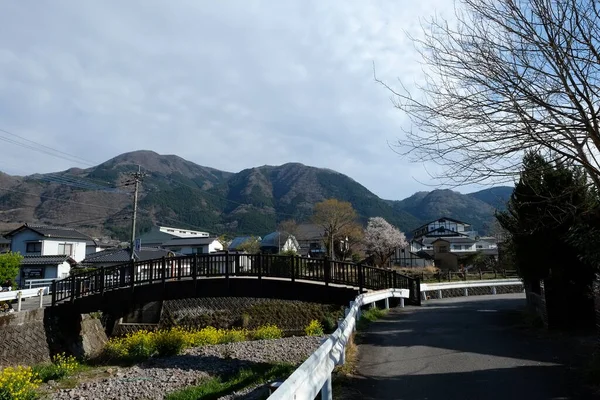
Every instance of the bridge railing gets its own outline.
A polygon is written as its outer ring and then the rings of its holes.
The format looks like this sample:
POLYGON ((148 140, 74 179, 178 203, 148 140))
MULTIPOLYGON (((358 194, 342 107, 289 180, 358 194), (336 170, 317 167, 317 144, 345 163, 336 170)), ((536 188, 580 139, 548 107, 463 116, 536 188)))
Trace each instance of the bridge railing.
POLYGON ((462 296, 469 296, 469 290, 479 289, 479 294, 493 294, 497 294, 497 288, 510 286, 523 287, 523 283, 521 279, 517 278, 510 278, 506 279, 486 280, 434 283, 421 284, 421 290, 422 300, 428 300, 428 293, 435 292, 439 300, 444 297, 444 291, 460 289, 462 296), (487 292, 482 293, 482 290, 487 292))
POLYGON ((293 256, 229 253, 199 254, 188 256, 163 258, 144 261, 130 262, 114 266, 101 268, 72 275, 64 279, 52 281, 52 305, 68 300, 71 301, 90 294, 103 294, 108 291, 123 288, 169 281, 221 277, 247 276, 258 278, 281 278, 293 281, 298 280, 319 281, 326 285, 335 284, 357 287, 361 293, 364 289, 377 290, 394 287, 410 289, 409 304, 420 304, 421 299, 419 279, 414 279, 390 270, 366 266, 349 262, 293 256))

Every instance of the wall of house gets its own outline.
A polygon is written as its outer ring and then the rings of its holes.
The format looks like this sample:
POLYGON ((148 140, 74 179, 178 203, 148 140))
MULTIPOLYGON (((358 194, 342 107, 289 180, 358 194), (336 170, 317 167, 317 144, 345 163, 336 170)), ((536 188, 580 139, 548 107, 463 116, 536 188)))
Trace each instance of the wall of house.
POLYGON ((71 266, 68 262, 64 262, 60 265, 58 265, 57 272, 57 278, 62 278, 66 277, 70 274, 71 266))
POLYGON ((451 244, 449 249, 453 252, 469 252, 476 251, 476 244, 474 243, 471 244, 467 243, 463 243, 459 244, 451 244))
POLYGON ((86 254, 86 241, 78 241, 71 239, 56 239, 50 240, 46 239, 43 243, 42 255, 59 255, 63 253, 59 251, 59 244, 73 244, 73 254, 71 255, 77 262, 81 262, 85 258, 86 254))
MULTIPOLYGON (((34 241, 38 241, 44 238, 36 233, 29 230, 25 230, 16 234, 12 238, 11 247, 11 251, 20 253, 27 256, 26 247, 27 242, 34 241)), ((30 255, 37 254, 35 253, 29 253, 30 255)), ((42 245, 42 255, 43 253, 43 243, 42 245)), ((37 253, 39 255, 41 253, 37 253)))
POLYGON ((298 252, 299 250, 294 241, 290 238, 288 238, 288 239, 284 244, 282 247, 282 251, 293 251, 298 252))

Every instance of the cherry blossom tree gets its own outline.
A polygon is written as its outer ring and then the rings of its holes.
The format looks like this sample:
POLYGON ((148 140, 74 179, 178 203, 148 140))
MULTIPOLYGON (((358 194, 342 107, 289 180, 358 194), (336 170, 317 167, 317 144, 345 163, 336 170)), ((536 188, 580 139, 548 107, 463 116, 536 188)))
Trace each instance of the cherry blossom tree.
POLYGON ((374 256, 376 265, 382 267, 386 266, 390 258, 395 252, 397 248, 406 247, 408 244, 404 233, 394 226, 390 224, 382 217, 375 217, 369 219, 364 238, 365 243, 368 253, 374 256))

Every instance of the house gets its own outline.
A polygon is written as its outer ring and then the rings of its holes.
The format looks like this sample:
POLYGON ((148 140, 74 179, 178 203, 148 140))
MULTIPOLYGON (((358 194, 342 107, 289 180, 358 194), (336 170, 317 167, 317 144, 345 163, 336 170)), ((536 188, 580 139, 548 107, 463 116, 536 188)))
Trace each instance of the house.
POLYGON ((235 237, 230 243, 228 247, 228 250, 233 251, 239 251, 241 246, 245 243, 249 241, 256 240, 260 243, 262 239, 261 237, 246 236, 242 236, 240 237, 235 237))
POLYGON ((422 268, 427 267, 434 266, 434 260, 433 256, 424 251, 413 252, 409 247, 403 248, 397 248, 393 260, 393 264, 405 268, 422 268))
POLYGON ((260 249, 262 253, 277 254, 281 252, 289 251, 300 252, 300 247, 298 242, 294 236, 286 233, 280 232, 272 232, 264 237, 261 241, 260 249))
POLYGON ((0 254, 3 253, 9 252, 11 248, 11 240, 5 238, 0 236, 0 254))
MULTIPOLYGON (((127 263, 131 261, 131 253, 130 248, 113 248, 90 254, 80 263, 79 267, 90 268, 108 267, 127 263)), ((163 249, 142 247, 141 250, 135 253, 135 261, 144 261, 177 255, 171 251, 163 249)))
POLYGON ((443 217, 436 220, 428 222, 412 231, 411 234, 413 240, 419 240, 426 237, 444 237, 461 236, 465 237, 474 236, 478 233, 472 230, 472 228, 470 224, 454 219, 446 217, 443 217))
POLYGON ((159 247, 164 243, 172 239, 179 238, 206 238, 210 236, 207 232, 195 231, 187 229, 159 226, 157 227, 152 227, 149 231, 139 235, 138 239, 140 239, 142 245, 146 247, 159 247))
POLYGON ((300 254, 304 256, 317 257, 324 257, 327 253, 323 240, 325 229, 321 226, 314 224, 299 224, 297 228, 295 236, 298 242, 300 249, 300 254))
POLYGON ((47 256, 39 255, 25 256, 21 262, 20 274, 16 281, 24 284, 27 279, 51 279, 56 278, 60 279, 68 276, 72 268, 77 265, 76 261, 71 257, 67 255, 51 255, 47 256))
POLYGON ((37 256, 51 256, 64 255, 69 256, 78 263, 86 257, 86 247, 90 237, 72 228, 43 226, 25 224, 4 236, 11 239, 11 251, 21 253, 24 257, 37 256))
POLYGON ((223 250, 223 246, 216 237, 178 237, 165 242, 162 244, 162 248, 186 255, 199 254, 208 254, 223 250))
POLYGON ((100 239, 92 239, 86 242, 86 256, 94 253, 113 248, 119 247, 120 243, 118 240, 100 239))

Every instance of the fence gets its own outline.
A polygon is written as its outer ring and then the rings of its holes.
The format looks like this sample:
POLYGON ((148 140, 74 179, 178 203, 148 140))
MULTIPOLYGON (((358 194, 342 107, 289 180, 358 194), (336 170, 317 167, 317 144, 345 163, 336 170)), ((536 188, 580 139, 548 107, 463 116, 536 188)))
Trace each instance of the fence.
POLYGON ((401 268, 400 272, 406 275, 414 278, 418 277, 423 282, 445 282, 478 280, 501 279, 519 278, 517 271, 504 269, 496 270, 480 270, 471 272, 467 271, 465 272, 451 271, 429 272, 423 271, 413 272, 408 268, 401 268))
POLYGON ((21 302, 23 298, 39 297, 39 308, 43 308, 43 297, 44 293, 49 288, 43 287, 39 288, 20 290, 12 291, 0 292, 0 302, 17 300, 17 312, 21 311, 21 302))
POLYGON ((470 291, 476 290, 478 294, 497 294, 499 288, 508 287, 523 287, 523 282, 519 279, 505 279, 501 280, 491 280, 471 281, 440 283, 425 283, 421 284, 421 295, 423 300, 429 299, 428 292, 435 292, 439 300, 444 297, 444 291, 458 290, 460 295, 465 296, 469 296, 470 291))
POLYGON ((52 282, 52 304, 67 300, 73 301, 77 298, 92 294, 103 294, 107 291, 127 287, 177 280, 197 279, 215 277, 233 277, 284 278, 293 281, 298 280, 323 282, 327 285, 338 284, 357 287, 361 292, 365 289, 378 290, 394 287, 410 289, 409 301, 413 304, 420 304, 419 279, 414 279, 400 274, 395 271, 346 262, 295 256, 288 256, 261 254, 252 255, 233 253, 223 254, 200 254, 188 256, 165 258, 128 263, 110 267, 103 267, 92 271, 88 271, 52 282))
POLYGON ((24 281, 23 289, 31 289, 44 287, 45 289, 44 295, 49 294, 51 290, 52 284, 57 278, 47 278, 45 279, 28 279, 24 281))
POLYGON ((357 297, 346 310, 346 316, 337 329, 303 364, 290 375, 268 399, 273 400, 286 400, 290 399, 301 400, 313 400, 321 390, 321 399, 332 399, 332 379, 331 374, 335 366, 345 363, 345 348, 356 326, 356 322, 360 317, 360 311, 362 306, 382 300, 386 300, 386 308, 390 307, 387 299, 391 297, 409 298, 411 292, 406 289, 387 289, 380 291, 362 294, 357 297))

